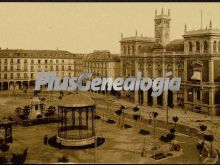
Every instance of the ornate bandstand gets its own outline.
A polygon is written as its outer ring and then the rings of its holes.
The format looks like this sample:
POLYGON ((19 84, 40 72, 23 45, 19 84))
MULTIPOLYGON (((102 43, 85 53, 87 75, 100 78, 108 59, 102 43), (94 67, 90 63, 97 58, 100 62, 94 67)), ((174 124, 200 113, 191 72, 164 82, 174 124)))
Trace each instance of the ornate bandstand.
POLYGON ((58 107, 58 116, 61 120, 58 124, 58 133, 56 137, 56 138, 57 143, 59 143, 64 146, 84 146, 92 144, 94 144, 95 140, 95 119, 94 119, 96 111, 96 107, 94 101, 89 97, 82 94, 73 94, 75 95, 70 95, 63 98, 59 104, 58 107))

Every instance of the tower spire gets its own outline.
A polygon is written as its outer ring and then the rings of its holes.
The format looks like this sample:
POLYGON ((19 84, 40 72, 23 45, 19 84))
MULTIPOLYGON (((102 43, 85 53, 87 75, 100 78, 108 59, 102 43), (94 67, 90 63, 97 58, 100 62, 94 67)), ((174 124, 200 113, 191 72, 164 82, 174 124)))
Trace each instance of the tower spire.
POLYGON ((184 32, 185 31, 186 33, 187 29, 187 25, 185 24, 184 32))
POLYGON ((161 14, 163 15, 164 13, 164 9, 162 8, 161 14))
POLYGON ((155 11, 155 17, 157 14, 157 8, 155 11))
POLYGON ((203 27, 202 28, 203 24, 202 26, 203 21, 203 17, 202 13, 203 14, 201 9, 201 30, 203 27))
POLYGON ((123 39, 123 33, 121 33, 121 39, 123 39))
POLYGON ((210 25, 209 26, 211 30, 212 27, 212 22, 210 18, 210 25))
POLYGON ((170 16, 170 9, 168 9, 168 16, 170 16))
POLYGON ((135 34, 136 38, 138 34, 137 35, 137 30, 136 30, 135 34))

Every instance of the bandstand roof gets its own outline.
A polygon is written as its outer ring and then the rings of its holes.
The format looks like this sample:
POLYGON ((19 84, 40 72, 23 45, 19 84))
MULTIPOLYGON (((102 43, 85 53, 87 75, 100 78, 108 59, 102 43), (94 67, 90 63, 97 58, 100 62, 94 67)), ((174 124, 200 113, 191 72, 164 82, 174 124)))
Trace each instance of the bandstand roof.
POLYGON ((58 104, 58 106, 69 107, 80 107, 91 106, 95 105, 95 104, 94 100, 90 97, 84 94, 80 93, 73 93, 75 94, 68 95, 63 97, 61 101, 58 104))

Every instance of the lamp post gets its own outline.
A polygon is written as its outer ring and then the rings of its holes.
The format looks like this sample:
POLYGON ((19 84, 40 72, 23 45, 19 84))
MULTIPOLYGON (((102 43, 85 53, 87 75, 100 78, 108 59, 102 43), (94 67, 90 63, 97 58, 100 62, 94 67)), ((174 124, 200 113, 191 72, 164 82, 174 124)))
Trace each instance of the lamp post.
POLYGON ((153 150, 154 160, 155 158, 155 149, 156 151, 155 142, 155 130, 156 132, 155 127, 155 119, 158 115, 158 113, 156 112, 150 112, 149 116, 150 115, 152 118, 153 116, 153 131, 154 129, 153 133, 154 137, 153 144, 153 150))

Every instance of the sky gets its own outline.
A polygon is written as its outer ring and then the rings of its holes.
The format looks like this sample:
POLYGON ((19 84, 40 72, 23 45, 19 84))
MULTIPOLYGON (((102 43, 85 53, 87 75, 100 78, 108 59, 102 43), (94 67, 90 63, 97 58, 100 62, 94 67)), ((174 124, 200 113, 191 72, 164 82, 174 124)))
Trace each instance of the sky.
POLYGON ((96 3, 92 3, 0 3, 0 17, 1 21, 0 28, 0 47, 3 49, 39 49, 56 50, 56 49, 69 51, 73 53, 88 53, 97 50, 109 50, 113 53, 120 53, 120 42, 121 34, 122 32, 124 37, 129 36, 134 36, 137 29, 138 35, 144 34, 142 36, 154 37, 154 24, 155 8, 160 13, 163 7, 165 14, 169 8, 170 9, 171 17, 171 40, 183 38, 184 26, 186 23, 188 30, 199 29, 201 28, 201 9, 203 14, 203 29, 209 24, 210 18, 214 28, 220 28, 220 3, 96 3))

